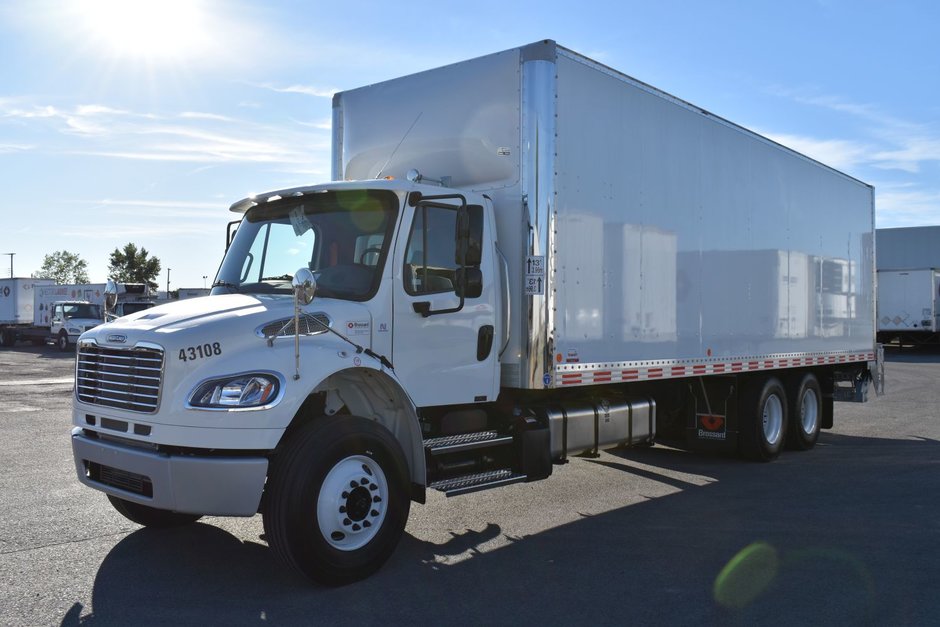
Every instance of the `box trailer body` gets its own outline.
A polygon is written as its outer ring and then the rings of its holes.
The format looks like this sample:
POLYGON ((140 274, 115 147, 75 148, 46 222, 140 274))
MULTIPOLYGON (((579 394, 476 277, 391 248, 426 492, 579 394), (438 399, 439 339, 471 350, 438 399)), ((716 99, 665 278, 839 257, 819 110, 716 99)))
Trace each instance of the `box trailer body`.
POLYGON ((107 494, 121 514, 144 524, 185 524, 203 514, 264 515, 267 539, 286 561, 319 582, 340 583, 364 577, 383 564, 403 531, 410 499, 423 503, 427 488, 453 495, 546 477, 570 455, 663 440, 691 448, 739 452, 750 459, 770 461, 787 445, 811 449, 821 428, 832 427, 834 400, 862 400, 880 365, 875 342, 873 188, 548 40, 496 54, 336 94, 333 112, 333 182, 270 192, 236 202, 231 210, 243 215, 208 297, 167 304, 95 328, 81 337, 71 440, 80 481, 107 494), (146 383, 116 381, 108 374, 125 358, 145 366, 146 383))
POLYGON ((34 322, 34 293, 37 288, 54 284, 54 281, 46 279, 20 278, 0 279, 0 325, 28 325, 34 322))
POLYGON ((509 264, 511 312, 510 344, 501 361, 501 379, 506 386, 541 390, 546 373, 558 385, 566 373, 580 373, 588 381, 593 371, 736 362, 785 356, 870 355, 874 345, 873 240, 874 199, 871 187, 642 83, 561 48, 547 44, 502 53, 336 95, 334 111, 334 179, 355 180, 388 175, 404 178, 409 168, 492 197, 500 246, 509 264), (808 256, 839 261, 857 270, 849 279, 857 307, 838 332, 817 333, 810 328, 808 297, 842 295, 802 266, 808 256), (526 292, 524 264, 529 256, 544 257, 544 294, 526 292), (655 317, 624 322, 624 305, 656 310, 655 317), (644 230, 669 235, 638 247, 627 235, 644 230), (556 366, 556 355, 576 354, 578 366, 556 366), (661 324, 662 315, 677 319, 677 328, 661 324))
POLYGON ((934 268, 914 270, 878 270, 878 331, 879 339, 884 342, 897 340, 903 342, 911 341, 917 343, 936 341, 940 330, 940 311, 937 304, 940 299, 940 271, 934 268))

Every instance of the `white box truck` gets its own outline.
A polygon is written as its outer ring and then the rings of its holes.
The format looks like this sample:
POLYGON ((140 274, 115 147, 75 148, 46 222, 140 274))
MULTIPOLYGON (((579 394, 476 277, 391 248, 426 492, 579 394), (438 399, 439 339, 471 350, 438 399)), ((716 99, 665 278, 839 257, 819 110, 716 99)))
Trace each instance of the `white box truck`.
MULTIPOLYGON (((39 345, 53 343, 63 352, 73 347, 82 333, 102 323, 106 318, 105 301, 106 284, 55 284, 53 280, 29 278, 0 281, 0 307, 6 312, 3 294, 9 291, 11 312, 16 311, 16 317, 9 319, 6 315, 0 316, 0 338, 4 347, 13 346, 17 340, 30 341, 39 345)), ((107 312, 107 316, 112 318, 134 313, 153 306, 153 302, 149 297, 149 287, 143 284, 114 284, 117 293, 115 305, 107 312)))
POLYGON ((34 323, 34 294, 38 288, 54 284, 53 280, 23 277, 19 278, 0 279, 0 345, 7 347, 11 346, 16 342, 19 330, 30 329, 34 323))
POLYGON ((337 94, 333 102, 333 182, 265 193, 233 204, 241 219, 208 297, 168 304, 95 328, 80 338, 71 441, 79 481, 106 494, 116 509, 131 520, 150 526, 186 525, 203 515, 263 516, 266 540, 287 563, 317 581, 335 585, 368 576, 388 558, 403 532, 411 501, 423 502, 428 489, 452 495, 547 477, 570 456, 621 445, 650 445, 655 439, 770 461, 786 446, 808 450, 833 422, 833 399, 861 400, 879 371, 874 322, 874 188, 563 47, 543 42, 337 94), (828 324, 816 309, 830 294, 815 261, 825 258, 849 268, 854 309, 828 324))
POLYGON ((878 280, 877 308, 878 322, 878 338, 881 343, 897 342, 901 345, 935 343, 940 340, 940 270, 933 268, 909 270, 879 270, 877 274, 878 280))

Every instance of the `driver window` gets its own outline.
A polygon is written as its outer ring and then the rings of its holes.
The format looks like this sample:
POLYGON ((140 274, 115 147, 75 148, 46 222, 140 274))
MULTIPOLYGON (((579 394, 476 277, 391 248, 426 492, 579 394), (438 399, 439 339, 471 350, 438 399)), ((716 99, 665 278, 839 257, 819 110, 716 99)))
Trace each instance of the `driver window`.
POLYGON ((416 210, 405 258, 404 278, 406 291, 413 295, 426 294, 453 291, 456 270, 455 257, 455 235, 457 213, 454 209, 425 205, 421 205, 416 210))

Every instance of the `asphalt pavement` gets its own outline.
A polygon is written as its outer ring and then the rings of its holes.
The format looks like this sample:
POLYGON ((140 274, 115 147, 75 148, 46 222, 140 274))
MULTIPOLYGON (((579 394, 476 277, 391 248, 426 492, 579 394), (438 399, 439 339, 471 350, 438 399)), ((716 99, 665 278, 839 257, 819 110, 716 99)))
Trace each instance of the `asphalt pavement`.
POLYGON ((387 565, 371 579, 338 589, 320 588, 284 569, 264 542, 261 518, 207 518, 187 528, 161 531, 141 528, 114 512, 103 495, 77 482, 69 443, 73 357, 47 348, 0 349, 0 622, 5 625, 322 625, 636 624, 641 625, 924 625, 940 622, 940 505, 937 500, 940 465, 940 352, 888 353, 886 395, 864 404, 837 403, 835 429, 823 432, 814 451, 785 453, 774 463, 762 464, 662 447, 608 451, 596 459, 575 458, 547 480, 448 499, 432 492, 426 505, 413 504, 405 538, 387 565))

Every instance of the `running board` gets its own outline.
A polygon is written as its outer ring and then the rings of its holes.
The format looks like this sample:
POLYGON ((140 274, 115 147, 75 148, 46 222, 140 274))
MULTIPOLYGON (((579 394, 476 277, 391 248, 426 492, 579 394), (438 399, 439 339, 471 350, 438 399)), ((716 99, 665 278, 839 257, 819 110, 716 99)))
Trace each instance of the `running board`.
POLYGON ((509 469, 500 469, 479 473, 470 474, 441 480, 431 483, 431 488, 445 493, 447 497, 455 496, 525 481, 528 477, 524 474, 518 474, 509 469))
POLYGON ((500 436, 496 431, 484 431, 479 432, 432 438, 424 440, 424 447, 431 455, 440 455, 483 448, 495 447, 512 443, 513 436, 500 436))

